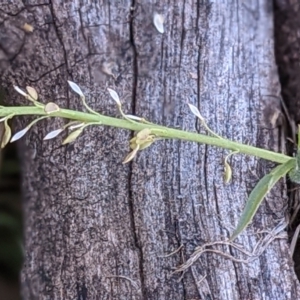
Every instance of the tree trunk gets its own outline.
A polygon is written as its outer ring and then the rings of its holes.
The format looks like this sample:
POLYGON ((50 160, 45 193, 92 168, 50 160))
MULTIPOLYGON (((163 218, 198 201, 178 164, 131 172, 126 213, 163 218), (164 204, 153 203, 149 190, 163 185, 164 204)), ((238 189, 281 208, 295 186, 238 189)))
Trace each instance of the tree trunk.
MULTIPOLYGON (((248 156, 238 154, 229 159, 233 170, 233 181, 226 186, 223 179, 223 161, 228 152, 211 146, 172 140, 159 141, 140 153, 133 163, 122 165, 122 160, 129 151, 130 132, 114 128, 90 127, 72 144, 61 146, 62 137, 48 141, 41 140, 46 133, 65 124, 64 120, 49 119, 43 121, 26 136, 24 144, 26 149, 23 159, 24 180, 25 244, 25 259, 21 278, 23 299, 223 299, 300 299, 300 290, 289 253, 287 236, 283 231, 287 199, 285 182, 281 181, 269 195, 246 232, 237 239, 241 248, 253 253, 248 255, 224 243, 208 246, 201 256, 199 247, 207 243, 226 240, 236 225, 248 195, 256 183, 274 165, 248 156)), ((186 102, 196 105, 213 130, 224 137, 280 152, 284 150, 280 120, 279 83, 274 59, 273 30, 273 8, 270 1, 177 1, 171 2, 139 1, 52 1, 45 3, 35 0, 0 4, 1 28, 0 67, 6 70, 2 77, 10 99, 18 99, 12 85, 32 86, 38 90, 42 102, 53 101, 61 107, 83 109, 81 101, 68 89, 67 80, 72 80, 80 86, 87 97, 88 104, 96 110, 107 115, 119 115, 105 88, 111 87, 121 95, 124 111, 157 123, 192 131, 206 132, 190 113, 186 102), (153 16, 157 13, 164 16, 164 33, 160 33, 153 24, 153 16), (23 25, 33 25, 33 32, 23 25)), ((24 118, 16 124, 19 129, 28 124, 29 118, 24 118)))

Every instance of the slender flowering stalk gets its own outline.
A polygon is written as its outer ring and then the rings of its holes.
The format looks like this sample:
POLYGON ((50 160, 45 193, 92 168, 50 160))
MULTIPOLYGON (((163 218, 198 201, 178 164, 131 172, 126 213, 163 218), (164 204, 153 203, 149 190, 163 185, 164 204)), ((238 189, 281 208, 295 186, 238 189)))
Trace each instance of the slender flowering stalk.
MULTIPOLYGON (((141 117, 123 113, 122 103, 118 94, 112 89, 108 88, 109 94, 116 104, 121 115, 121 119, 103 115, 95 111, 87 105, 84 94, 80 88, 76 83, 69 81, 69 84, 73 91, 79 95, 87 112, 76 111, 62 108, 52 102, 45 104, 38 101, 39 96, 36 90, 31 87, 26 87, 27 93, 19 87, 15 87, 16 91, 31 102, 32 106, 12 107, 8 107, 0 106, 0 122, 4 122, 4 137, 1 144, 2 149, 11 139, 11 142, 15 141, 23 137, 32 126, 43 119, 56 117, 70 120, 70 122, 61 128, 54 129, 45 136, 43 140, 49 140, 54 138, 60 134, 68 128, 71 131, 61 144, 73 143, 82 133, 87 126, 96 125, 115 127, 134 131, 135 135, 129 142, 129 147, 131 150, 122 163, 127 163, 134 159, 140 150, 142 151, 157 141, 163 139, 176 139, 206 144, 230 150, 230 154, 224 159, 225 179, 225 184, 230 181, 232 173, 228 160, 229 156, 242 154, 251 155, 281 164, 261 179, 250 195, 237 227, 229 240, 234 240, 246 227, 251 221, 262 201, 265 196, 276 183, 281 178, 288 174, 291 180, 295 182, 300 182, 300 150, 295 158, 279 153, 232 141, 225 138, 212 131, 208 126, 197 107, 187 102, 192 114, 200 120, 201 125, 205 128, 209 135, 205 135, 171 128, 151 123, 141 117), (39 117, 17 133, 11 138, 11 130, 7 121, 12 117, 33 115, 39 117)), ((163 29, 162 24, 164 20, 157 16, 155 20, 157 29, 163 33, 163 29)))
MULTIPOLYGON (((160 137, 167 138, 177 139, 212 145, 245 154, 254 156, 278 163, 283 163, 291 159, 291 157, 283 154, 235 142, 225 139, 221 139, 205 135, 167 127, 156 125, 154 131, 156 130, 160 137)), ((58 117, 71 120, 75 120, 81 122, 101 122, 102 125, 126 129, 134 131, 139 131, 146 128, 153 128, 153 125, 140 122, 133 123, 126 120, 107 116, 99 114, 99 115, 66 109, 61 108, 59 111, 51 114, 52 117, 58 117)), ((47 116, 43 108, 32 106, 23 106, 19 107, 6 107, 0 108, 0 118, 10 115, 19 116, 27 116, 31 115, 42 116, 47 116)))

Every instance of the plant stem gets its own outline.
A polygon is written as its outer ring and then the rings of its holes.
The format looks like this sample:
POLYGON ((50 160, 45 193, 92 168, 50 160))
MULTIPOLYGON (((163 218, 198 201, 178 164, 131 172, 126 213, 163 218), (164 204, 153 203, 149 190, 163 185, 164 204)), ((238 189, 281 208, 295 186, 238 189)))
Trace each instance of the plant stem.
MULTIPOLYGON (((50 116, 86 122, 101 122, 101 124, 109 126, 137 131, 147 128, 152 129, 159 137, 164 138, 178 139, 183 140, 207 144, 254 156, 278 163, 284 163, 291 159, 289 156, 271 151, 235 142, 228 140, 185 131, 152 124, 142 123, 125 120, 107 116, 81 112, 67 109, 60 109, 60 111, 51 114, 50 116)), ((10 115, 18 116, 19 115, 41 115, 48 116, 42 107, 28 106, 23 107, 0 107, 0 118, 10 115)))

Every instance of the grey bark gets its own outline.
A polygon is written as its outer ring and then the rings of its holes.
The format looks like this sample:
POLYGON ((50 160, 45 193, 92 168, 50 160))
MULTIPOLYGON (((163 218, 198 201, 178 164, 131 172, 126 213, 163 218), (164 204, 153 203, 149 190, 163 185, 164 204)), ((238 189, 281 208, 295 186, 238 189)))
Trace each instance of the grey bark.
MULTIPOLYGON (((251 188, 274 165, 248 156, 236 155, 230 160, 233 171, 232 183, 225 185, 222 178, 224 156, 229 152, 209 146, 177 141, 160 141, 138 155, 132 164, 124 165, 120 164, 129 150, 128 143, 132 133, 118 129, 97 127, 88 128, 73 144, 61 146, 62 137, 46 142, 41 139, 46 133, 62 125, 65 121, 51 119, 34 128, 25 138, 24 170, 25 258, 21 279, 23 299, 289 299, 300 298, 300 290, 289 254, 287 235, 283 231, 258 258, 246 264, 233 261, 219 254, 207 252, 197 259, 183 274, 173 273, 176 267, 185 263, 199 247, 208 242, 226 240, 236 224, 251 188)), ((224 137, 277 151, 283 151, 281 124, 274 119, 280 110, 280 101, 270 95, 279 96, 280 88, 274 59, 273 30, 273 8, 269 1, 176 1, 172 3, 148 1, 55 1, 45 2, 37 1, 0 3, 1 29, 1 67, 6 70, 1 79, 9 92, 9 98, 24 103, 12 89, 12 84, 35 86, 44 102, 53 101, 62 107, 83 109, 79 99, 68 89, 67 80, 72 80, 79 85, 87 96, 89 105, 101 113, 117 115, 117 110, 105 87, 111 87, 121 95, 125 111, 158 123, 193 131, 205 132, 188 109, 186 101, 198 106, 212 129, 224 137), (165 17, 165 33, 161 34, 153 26, 153 15, 156 11, 165 17), (25 22, 35 27, 32 33, 22 30, 25 22)), ((258 211, 253 223, 237 241, 250 252, 265 233, 255 234, 261 230, 272 231, 284 218, 287 206, 286 185, 282 180, 275 188, 258 211)), ((216 245, 211 248, 241 259, 248 258, 230 246, 216 245)), ((25 126, 29 120, 25 118, 17 123, 17 129, 25 126)))

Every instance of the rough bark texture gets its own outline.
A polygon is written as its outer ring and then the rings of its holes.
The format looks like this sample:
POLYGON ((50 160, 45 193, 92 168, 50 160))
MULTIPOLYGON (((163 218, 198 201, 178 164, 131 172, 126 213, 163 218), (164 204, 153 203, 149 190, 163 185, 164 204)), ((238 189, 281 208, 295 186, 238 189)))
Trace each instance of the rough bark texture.
MULTIPOLYGON (((128 151, 128 143, 131 133, 117 129, 96 127, 90 128, 71 145, 61 147, 61 138, 46 142, 41 139, 47 132, 63 124, 63 120, 49 120, 34 128, 25 140, 26 154, 24 161, 25 261, 22 273, 23 299, 231 299, 300 299, 300 290, 289 254, 287 237, 273 241, 264 253, 248 264, 238 263, 217 254, 205 253, 183 274, 172 274, 175 268, 191 257, 197 247, 209 242, 226 239, 237 222, 248 195, 259 178, 269 170, 272 164, 242 155, 236 155, 231 160, 233 179, 231 184, 225 185, 222 178, 224 157, 227 151, 204 145, 175 141, 161 141, 142 152, 132 164, 122 166, 121 162, 128 151)), ((122 97, 125 111, 141 116, 158 123, 190 130, 204 132, 187 109, 186 100, 198 107, 212 129, 227 138, 283 152, 279 123, 273 121, 281 106, 276 97, 280 92, 273 48, 273 8, 269 1, 181 1, 167 2, 143 1, 44 1, 0 3, 1 29, 1 68, 7 68, 3 78, 11 99, 18 99, 11 87, 13 83, 20 86, 31 85, 37 89, 45 102, 51 99, 63 107, 82 109, 80 101, 67 87, 67 80, 76 81, 88 97, 88 102, 94 109, 114 116, 118 113, 106 90, 107 86, 114 88, 122 97), (165 16, 165 34, 160 34, 152 24, 154 11, 165 16), (26 32, 21 28, 25 22, 34 26, 34 33, 26 32)), ((257 231, 274 229, 284 217, 287 202, 285 183, 281 182, 270 194, 249 228, 237 241, 249 252, 264 234, 256 235, 257 231)), ((241 253, 225 245, 212 248, 240 258, 241 253)), ((24 126, 29 121, 24 119, 17 126, 24 126)))

